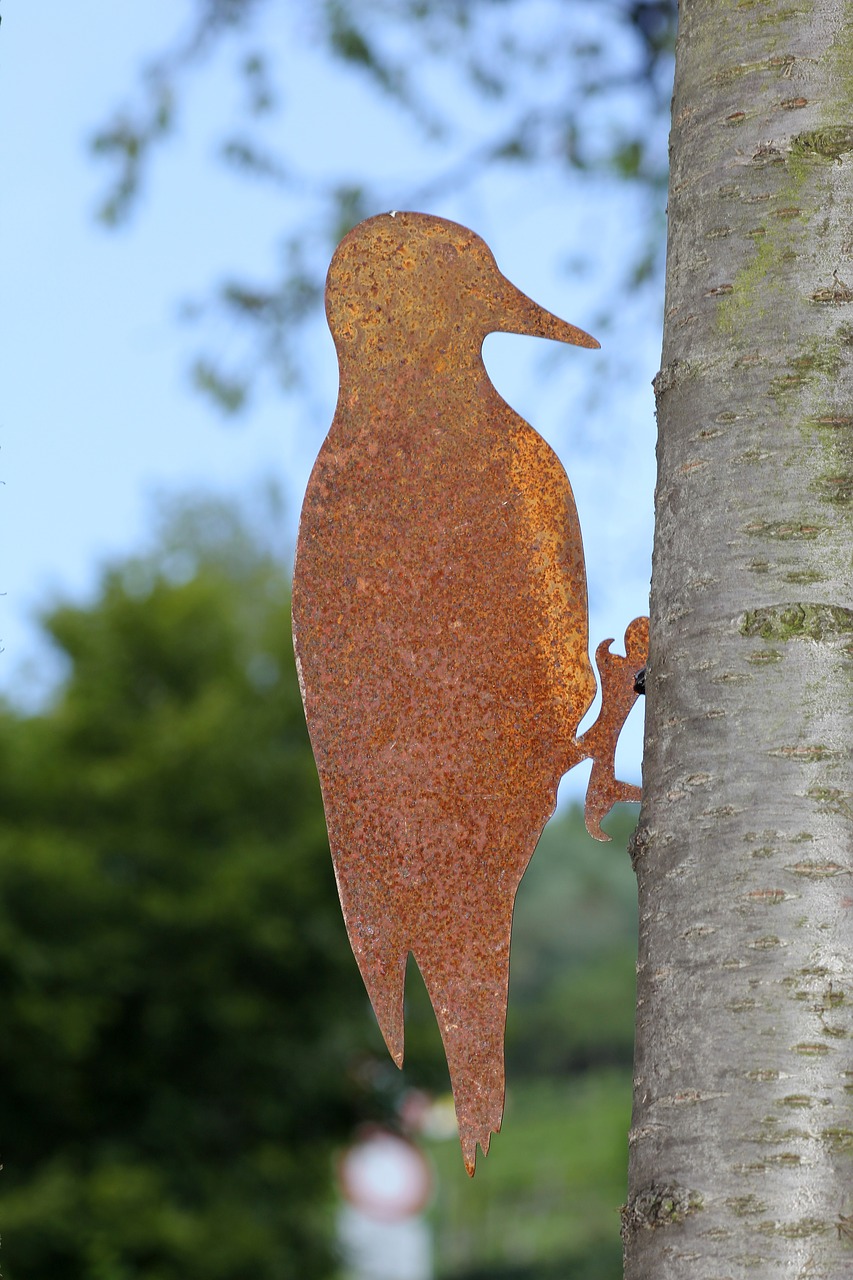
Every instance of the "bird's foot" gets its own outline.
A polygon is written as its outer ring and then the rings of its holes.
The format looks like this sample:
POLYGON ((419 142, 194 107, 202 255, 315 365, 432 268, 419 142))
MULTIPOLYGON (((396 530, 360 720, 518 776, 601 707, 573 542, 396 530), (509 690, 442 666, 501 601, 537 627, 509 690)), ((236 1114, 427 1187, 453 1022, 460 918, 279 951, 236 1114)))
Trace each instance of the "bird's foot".
POLYGON ((645 666, 648 647, 648 618, 642 616, 630 623, 625 634, 626 656, 610 653, 611 639, 599 643, 595 655, 601 681, 602 703, 598 718, 580 740, 585 755, 594 761, 588 785, 585 806, 585 822, 590 835, 605 842, 610 838, 601 828, 601 821, 617 801, 641 801, 642 788, 617 780, 615 776, 615 754, 618 737, 638 694, 636 686, 638 674, 645 666))

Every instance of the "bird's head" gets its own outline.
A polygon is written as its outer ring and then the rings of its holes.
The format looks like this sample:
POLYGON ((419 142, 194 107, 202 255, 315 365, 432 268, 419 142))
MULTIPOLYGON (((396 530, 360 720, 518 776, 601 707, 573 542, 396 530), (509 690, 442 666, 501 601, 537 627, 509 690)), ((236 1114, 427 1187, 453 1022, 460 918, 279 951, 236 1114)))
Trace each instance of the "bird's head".
POLYGON ((541 308, 502 275, 487 244, 472 231, 454 222, 421 213, 400 212, 378 215, 357 225, 340 243, 330 265, 326 287, 326 312, 342 365, 367 361, 384 366, 451 360, 467 363, 466 357, 478 357, 485 337, 491 332, 507 332, 548 338, 594 349, 600 345, 592 336, 541 308))

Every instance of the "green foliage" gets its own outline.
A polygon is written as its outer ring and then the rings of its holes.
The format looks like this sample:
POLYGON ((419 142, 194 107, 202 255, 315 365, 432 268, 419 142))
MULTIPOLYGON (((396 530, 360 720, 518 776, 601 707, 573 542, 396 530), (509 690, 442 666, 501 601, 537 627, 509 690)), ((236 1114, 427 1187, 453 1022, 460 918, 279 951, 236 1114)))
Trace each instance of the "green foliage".
POLYGON ((327 1212, 331 1150, 376 1101, 364 1083, 379 1044, 340 920, 315 773, 305 732, 291 650, 287 583, 248 536, 237 549, 229 532, 228 544, 187 547, 181 562, 172 548, 107 574, 94 605, 55 609, 46 625, 69 661, 69 675, 53 706, 40 716, 0 715, 0 969, 4 1001, 2 1126, 5 1164, 0 1193, 8 1280, 86 1280, 319 1277, 331 1274, 327 1212))
POLYGON ((196 389, 213 398, 223 413, 230 416, 239 413, 244 406, 247 394, 245 381, 237 378, 230 378, 204 358, 198 358, 194 363, 191 371, 192 381, 196 389))
POLYGON ((631 1106, 631 1072, 615 1071, 563 1081, 527 1082, 509 1089, 504 1130, 493 1139, 491 1156, 479 1160, 475 1178, 469 1181, 452 1142, 431 1144, 430 1151, 438 1171, 439 1196, 433 1210, 440 1275, 448 1280, 597 1280, 617 1280, 621 1277, 620 1208, 626 1193, 627 1137, 631 1106))
POLYGON ((520 888, 514 919, 507 1040, 508 1077, 553 1076, 614 1064, 631 1066, 633 1047, 637 919, 635 880, 625 846, 635 823, 636 808, 621 805, 606 823, 612 843, 596 843, 586 832, 579 805, 548 824, 520 888))

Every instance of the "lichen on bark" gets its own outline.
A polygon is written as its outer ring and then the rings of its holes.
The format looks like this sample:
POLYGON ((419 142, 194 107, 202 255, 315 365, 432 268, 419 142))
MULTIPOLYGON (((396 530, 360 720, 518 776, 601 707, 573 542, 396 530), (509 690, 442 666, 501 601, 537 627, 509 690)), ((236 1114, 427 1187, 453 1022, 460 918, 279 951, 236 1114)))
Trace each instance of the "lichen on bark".
POLYGON ((769 0, 681 0, 673 115, 664 345, 655 388, 659 423, 657 511, 652 591, 643 808, 633 850, 640 895, 637 1041, 628 1206, 639 1204, 648 1188, 692 1188, 702 1212, 675 1214, 657 1231, 631 1210, 623 1219, 627 1280, 716 1280, 757 1268, 762 1276, 848 1278, 851 1241, 837 1223, 850 1212, 853 1025, 853 735, 853 230, 853 5, 836 0, 784 5, 769 0))

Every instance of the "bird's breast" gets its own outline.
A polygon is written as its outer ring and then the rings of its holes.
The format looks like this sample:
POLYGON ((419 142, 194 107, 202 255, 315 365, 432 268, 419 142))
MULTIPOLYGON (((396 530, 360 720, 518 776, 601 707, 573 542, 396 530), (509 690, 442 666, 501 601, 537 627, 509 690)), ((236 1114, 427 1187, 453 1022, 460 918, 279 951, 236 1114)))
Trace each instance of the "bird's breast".
POLYGON ((500 401, 498 412, 485 395, 477 405, 416 413, 396 411, 393 400, 364 419, 343 403, 313 471, 300 526, 294 594, 294 632, 316 747, 343 754, 357 745, 385 762, 386 773, 400 784, 430 775, 469 786, 468 775, 496 781, 510 751, 522 769, 557 768, 595 691, 587 652, 586 589, 579 527, 568 479, 555 455, 537 433, 500 401))

